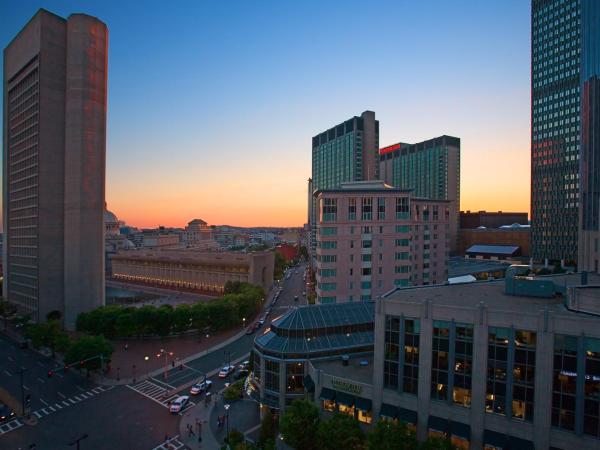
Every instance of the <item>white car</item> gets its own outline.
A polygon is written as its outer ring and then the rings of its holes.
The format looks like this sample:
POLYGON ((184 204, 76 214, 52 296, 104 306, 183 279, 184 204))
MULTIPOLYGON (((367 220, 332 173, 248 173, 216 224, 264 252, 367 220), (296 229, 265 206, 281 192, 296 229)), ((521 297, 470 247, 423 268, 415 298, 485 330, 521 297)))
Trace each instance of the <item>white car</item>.
POLYGON ((249 368, 250 362, 247 360, 239 364, 239 369, 244 370, 249 368))
POLYGON ((171 413, 178 413, 182 411, 183 409, 187 404, 189 400, 189 396, 180 396, 171 402, 169 409, 171 413))
POLYGON ((208 380, 202 380, 197 383, 191 386, 190 393, 193 395, 197 395, 205 391, 206 391, 210 390, 212 383, 212 381, 208 380))
POLYGON ((218 374, 218 377, 221 378, 225 378, 231 373, 235 370, 235 367, 233 366, 227 365, 223 367, 218 374))

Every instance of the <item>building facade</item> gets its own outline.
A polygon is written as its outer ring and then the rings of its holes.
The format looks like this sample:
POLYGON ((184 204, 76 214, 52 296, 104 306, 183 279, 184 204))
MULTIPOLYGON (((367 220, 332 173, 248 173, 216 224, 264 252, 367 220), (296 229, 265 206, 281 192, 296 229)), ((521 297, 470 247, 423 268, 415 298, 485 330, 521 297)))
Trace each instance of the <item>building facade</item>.
POLYGON ((599 323, 600 277, 572 275, 534 278, 519 275, 522 266, 512 266, 507 272, 507 280, 454 285, 426 286, 395 290, 374 302, 322 305, 302 307, 275 321, 267 332, 256 338, 252 354, 254 369, 249 380, 249 391, 263 406, 282 410, 298 397, 319 403, 323 416, 336 412, 350 415, 366 426, 380 419, 404 422, 416 431, 419 441, 431 435, 449 437, 458 448, 496 450, 600 448, 600 342, 599 323))
POLYGON ((106 26, 96 18, 81 14, 74 14, 65 19, 40 9, 4 50, 4 72, 3 224, 6 241, 3 252, 4 268, 3 296, 35 319, 42 322, 50 311, 60 311, 67 328, 72 328, 79 313, 98 307, 104 303, 104 234, 106 118, 108 34, 106 26))
POLYGON ((314 191, 318 206, 316 265, 316 293, 318 303, 329 303, 373 300, 396 287, 444 283, 447 279, 448 242, 449 230, 449 202, 442 200, 430 200, 411 197, 411 190, 394 188, 380 181, 344 183, 337 189, 326 189, 314 191))
POLYGON ((251 283, 260 286, 267 291, 271 288, 273 282, 274 262, 274 252, 235 253, 231 252, 204 252, 191 249, 181 250, 166 250, 147 251, 143 250, 120 252, 112 258, 112 277, 116 280, 137 284, 141 284, 176 290, 186 290, 215 295, 223 294, 226 281, 235 281, 251 283))
POLYGON ((457 247, 457 239, 459 224, 460 198, 460 139, 446 135, 415 144, 400 143, 385 147, 379 150, 381 179, 395 187, 405 189, 413 189, 413 196, 437 200, 448 200, 450 212, 450 251, 454 252, 457 247))
POLYGON ((182 242, 184 246, 189 247, 194 247, 197 245, 213 239, 212 234, 212 230, 208 224, 204 221, 200 219, 194 219, 188 223, 184 230, 182 234, 182 242))
POLYGON ((579 259, 578 266, 580 270, 592 271, 600 274, 600 257, 600 182, 600 26, 600 6, 597 1, 585 0, 582 3, 582 34, 584 38, 582 42, 583 53, 581 79, 582 77, 581 135, 580 198, 579 259))
POLYGON ((329 129, 317 135, 312 138, 312 175, 309 181, 309 224, 311 228, 311 235, 309 239, 311 246, 309 250, 314 257, 316 249, 316 204, 312 195, 315 190, 337 188, 341 183, 346 182, 379 179, 379 164, 378 160, 379 138, 379 123, 375 118, 375 113, 371 111, 364 111, 360 117, 356 116, 329 129))
POLYGON ((459 245, 457 251, 458 255, 465 255, 467 249, 475 245, 500 245, 515 246, 519 247, 521 256, 526 257, 530 256, 530 226, 511 225, 506 227, 496 228, 479 228, 471 229, 467 228, 459 230, 459 245))
POLYGON ((598 202, 596 154, 598 125, 594 120, 594 80, 598 75, 600 49, 598 33, 598 3, 594 0, 532 0, 532 55, 531 68, 532 76, 531 185, 532 255, 536 260, 551 260, 583 265, 589 270, 594 270, 598 253, 594 244, 598 234, 593 218, 598 216, 598 202), (586 231, 581 241, 579 235, 582 229, 586 231), (578 259, 580 252, 585 255, 578 259))

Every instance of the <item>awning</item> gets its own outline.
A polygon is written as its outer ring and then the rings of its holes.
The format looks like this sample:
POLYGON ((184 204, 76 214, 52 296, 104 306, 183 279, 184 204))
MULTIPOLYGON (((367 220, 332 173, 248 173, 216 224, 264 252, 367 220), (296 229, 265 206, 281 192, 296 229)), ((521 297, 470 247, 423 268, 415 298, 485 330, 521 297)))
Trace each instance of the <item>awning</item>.
POLYGON ((304 385, 305 391, 310 392, 314 392, 315 388, 315 384, 310 375, 306 375, 304 378, 304 385))
POLYGON ((356 408, 361 410, 364 411, 371 411, 372 409, 372 401, 371 399, 367 399, 360 397, 356 397, 355 400, 355 404, 356 408))
POLYGON ((348 407, 352 407, 355 403, 355 397, 349 394, 343 392, 337 391, 335 393, 335 399, 337 404, 339 404, 344 405, 348 407))
POLYGON ((416 425, 417 423, 417 412, 407 409, 403 408, 399 407, 401 408, 398 408, 398 418, 402 421, 408 424, 416 425))
POLYGON ((380 412, 380 416, 389 417, 387 418, 396 419, 398 416, 398 408, 394 406, 384 403, 382 403, 380 412))
POLYGON ((320 397, 318 397, 322 400, 328 400, 332 401, 335 400, 336 395, 336 391, 333 390, 328 388, 322 388, 321 390, 320 397))
POLYGON ((447 433, 448 429, 448 421, 447 419, 441 418, 434 416, 429 416, 428 423, 428 428, 431 429, 435 430, 440 432, 447 433))
POLYGON ((530 450, 534 450, 534 446, 532 442, 528 440, 523 439, 511 436, 510 438, 509 436, 509 449, 530 450))
POLYGON ((494 447, 505 448, 507 447, 508 438, 505 434, 485 429, 484 432, 484 444, 488 444, 494 446, 494 447))
POLYGON ((453 421, 451 421, 450 424, 450 430, 452 435, 460 437, 465 439, 470 440, 470 427, 469 425, 453 421))

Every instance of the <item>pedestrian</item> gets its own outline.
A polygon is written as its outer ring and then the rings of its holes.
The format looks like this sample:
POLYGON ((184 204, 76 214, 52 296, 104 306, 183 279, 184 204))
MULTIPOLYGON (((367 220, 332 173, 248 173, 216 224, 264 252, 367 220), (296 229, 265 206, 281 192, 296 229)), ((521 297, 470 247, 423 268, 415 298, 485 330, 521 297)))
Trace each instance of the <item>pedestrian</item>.
POLYGON ((124 350, 128 350, 128 343, 125 343, 124 348, 124 350))

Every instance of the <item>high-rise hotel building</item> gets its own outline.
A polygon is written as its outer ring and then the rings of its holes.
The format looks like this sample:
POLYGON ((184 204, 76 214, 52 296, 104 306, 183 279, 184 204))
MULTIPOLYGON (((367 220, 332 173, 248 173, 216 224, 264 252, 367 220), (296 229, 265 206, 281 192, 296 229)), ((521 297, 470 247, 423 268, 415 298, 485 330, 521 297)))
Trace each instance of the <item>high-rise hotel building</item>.
POLYGON ((380 149, 380 176, 385 182, 398 188, 407 189, 412 189, 412 195, 418 197, 439 200, 449 200, 449 246, 451 252, 456 250, 460 217, 460 138, 445 135, 414 144, 398 143, 380 149))
POLYGON ((66 19, 40 9, 4 50, 3 111, 3 226, 4 232, 3 265, 4 273, 3 294, 6 299, 32 315, 34 320, 43 321, 50 311, 61 311, 66 327, 73 328, 78 313, 104 304, 104 233, 106 116, 108 31, 105 24, 95 18, 82 14, 73 14, 66 19))
POLYGON ((317 135, 312 138, 312 175, 309 181, 309 224, 310 228, 309 243, 309 248, 314 258, 316 247, 316 217, 317 213, 316 204, 311 193, 319 189, 330 189, 339 187, 341 183, 346 182, 378 179, 379 173, 379 160, 378 156, 379 142, 379 123, 375 118, 375 113, 371 111, 364 111, 360 117, 355 116, 317 135))
POLYGON ((598 2, 594 0, 532 0, 532 57, 531 66, 532 78, 531 184, 532 256, 538 260, 561 261, 574 264, 579 262, 580 269, 597 270, 598 206, 598 121, 593 122, 598 106, 594 106, 594 86, 598 73, 599 46, 598 41, 598 2), (581 228, 586 230, 582 237, 581 228))
POLYGON ((432 200, 413 197, 410 189, 395 188, 380 181, 363 181, 359 182, 342 183, 339 188, 316 190, 315 195, 318 206, 316 248, 316 291, 318 303, 337 303, 374 300, 394 288, 421 285, 444 284, 447 279, 449 220, 449 202, 444 200, 432 200))

